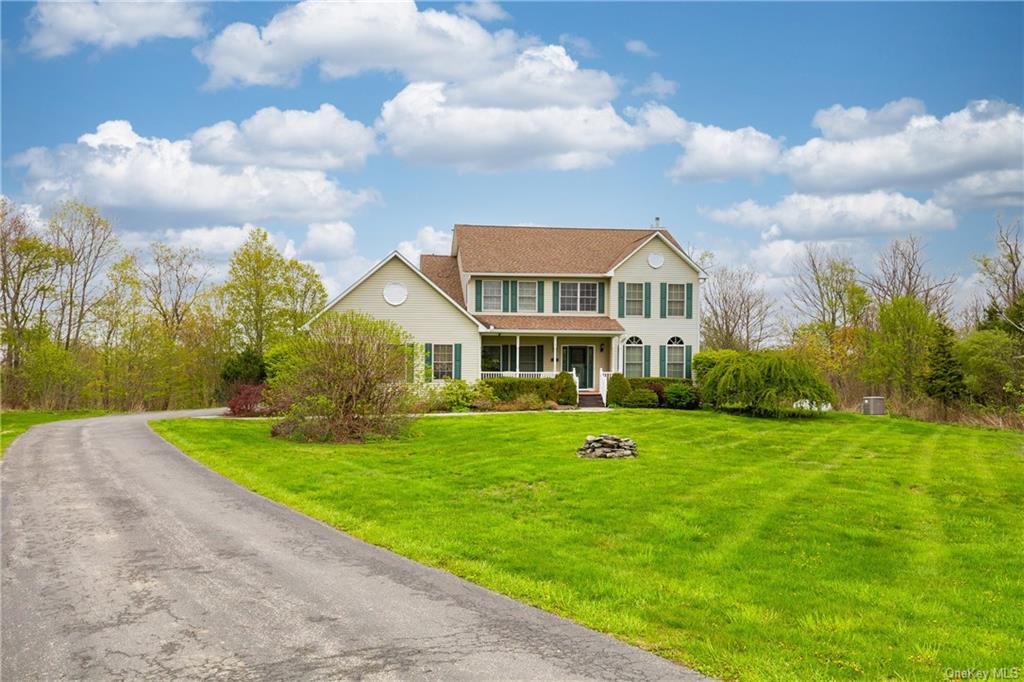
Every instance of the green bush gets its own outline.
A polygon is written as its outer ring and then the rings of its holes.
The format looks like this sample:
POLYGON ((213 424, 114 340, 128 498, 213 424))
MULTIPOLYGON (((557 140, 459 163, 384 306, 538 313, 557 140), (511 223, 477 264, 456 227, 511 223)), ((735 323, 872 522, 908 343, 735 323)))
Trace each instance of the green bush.
POLYGON ((709 374, 720 361, 734 358, 740 354, 738 351, 725 349, 727 350, 712 350, 700 352, 693 356, 691 367, 695 383, 699 384, 703 382, 704 378, 709 374))
POLYGON ((654 391, 645 388, 633 389, 622 401, 622 407, 637 408, 657 408, 659 404, 658 397, 654 391))
POLYGON ((471 406, 473 410, 488 411, 493 410, 496 403, 496 399, 493 390, 486 384, 479 381, 472 386, 474 391, 474 395, 471 406))
POLYGON ((625 398, 632 390, 629 380, 620 373, 615 373, 609 378, 607 390, 607 401, 608 405, 622 405, 625 398))
POLYGON ((556 379, 548 378, 531 378, 497 377, 484 379, 479 382, 487 385, 493 392, 496 401, 502 403, 511 402, 523 394, 533 393, 545 400, 556 400, 555 385, 556 379))
POLYGON ((441 391, 444 406, 447 411, 460 412, 468 411, 472 406, 477 394, 473 387, 466 381, 459 379, 453 379, 449 378, 444 380, 441 391))
POLYGON ((666 396, 666 406, 673 409, 683 409, 688 410, 697 409, 700 405, 700 396, 697 388, 688 382, 683 383, 674 383, 668 386, 665 392, 666 396))
POLYGON ((835 394, 827 383, 809 363, 788 353, 765 351, 761 352, 733 352, 729 355, 718 358, 713 367, 702 379, 701 392, 705 402, 716 408, 735 408, 757 414, 777 416, 792 412, 792 405, 798 401, 805 400, 812 404, 836 402, 835 394))
POLYGON ((675 377, 634 377, 628 379, 631 389, 645 388, 651 390, 658 396, 659 402, 659 406, 665 406, 666 402, 666 388, 677 383, 689 382, 688 379, 675 377))
POLYGON ((553 386, 554 400, 558 405, 578 405, 578 392, 576 384, 571 374, 562 370, 555 378, 553 386))

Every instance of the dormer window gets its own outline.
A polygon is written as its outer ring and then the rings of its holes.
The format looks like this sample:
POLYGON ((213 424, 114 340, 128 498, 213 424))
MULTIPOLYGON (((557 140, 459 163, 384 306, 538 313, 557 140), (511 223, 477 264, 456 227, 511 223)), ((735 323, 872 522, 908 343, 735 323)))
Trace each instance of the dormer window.
POLYGON ((502 312, 502 282, 499 280, 482 280, 482 310, 486 312, 502 312))

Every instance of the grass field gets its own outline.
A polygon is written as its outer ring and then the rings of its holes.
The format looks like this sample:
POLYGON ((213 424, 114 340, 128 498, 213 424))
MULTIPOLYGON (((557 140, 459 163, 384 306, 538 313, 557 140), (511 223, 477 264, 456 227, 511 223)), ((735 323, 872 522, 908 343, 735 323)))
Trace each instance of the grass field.
POLYGON ((0 414, 0 457, 12 441, 34 425, 61 420, 100 416, 108 413, 100 410, 39 411, 17 410, 3 410, 0 414))
POLYGON ((503 415, 420 419, 406 438, 363 445, 299 445, 270 439, 268 422, 217 420, 158 421, 153 428, 193 457, 245 486, 367 540, 720 677, 743 679, 943 679, 945 669, 1024 667, 1024 437, 1016 433, 853 415, 777 421, 701 412, 619 410, 609 413, 503 415), (636 437, 641 453, 636 460, 580 461, 573 452, 586 435, 605 432, 636 437))

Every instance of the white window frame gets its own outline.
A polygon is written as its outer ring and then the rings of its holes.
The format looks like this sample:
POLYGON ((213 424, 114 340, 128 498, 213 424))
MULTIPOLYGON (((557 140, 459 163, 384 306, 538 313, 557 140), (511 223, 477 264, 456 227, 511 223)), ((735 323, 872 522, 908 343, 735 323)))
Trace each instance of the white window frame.
POLYGON ((685 345, 679 337, 672 337, 668 342, 666 349, 666 376, 676 378, 685 378, 685 345), (677 351, 678 356, 678 360, 673 360, 673 351, 677 351), (673 373, 673 366, 678 366, 677 373, 673 373))
POLYGON ((585 312, 596 313, 598 309, 599 286, 597 282, 577 281, 573 282, 564 282, 560 284, 559 296, 560 312, 585 312), (592 294, 583 295, 583 287, 593 287, 592 294), (574 293, 567 298, 566 294, 568 287, 572 287, 574 293), (571 303, 571 307, 566 305, 567 302, 571 303))
POLYGON ((517 308, 518 312, 537 312, 538 294, 538 282, 532 281, 518 281, 517 288, 517 308), (532 296, 527 297, 527 301, 532 297, 532 305, 524 305, 524 290, 531 287, 532 285, 532 296))
POLYGON ((685 284, 675 283, 668 283, 666 287, 666 313, 667 317, 685 317, 685 312, 686 298, 685 300, 686 289, 685 284), (678 292, 678 296, 673 298, 673 288, 677 288, 678 292), (673 312, 673 304, 678 305, 678 312, 673 312))
POLYGON ((503 309, 503 284, 501 280, 482 280, 481 312, 501 312, 503 309), (488 307, 488 297, 494 299, 496 295, 496 307, 488 307), (488 293, 489 286, 496 287, 497 294, 492 293, 488 293))
POLYGON ((625 299, 624 308, 625 316, 630 317, 642 317, 644 314, 644 283, 625 283, 624 292, 625 299), (639 299, 630 296, 631 288, 639 291, 639 299), (638 304, 638 312, 631 312, 631 303, 638 304))
POLYGON ((537 371, 537 345, 526 345, 524 346, 520 346, 519 352, 518 365, 517 364, 518 371, 525 372, 533 372, 537 371), (529 352, 532 357, 529 363, 530 367, 523 366, 527 364, 524 358, 524 353, 529 352))
POLYGON ((454 378, 454 366, 455 362, 454 353, 454 344, 433 344, 432 349, 432 376, 435 381, 442 380, 446 378, 454 378), (439 349, 447 349, 449 354, 449 359, 445 361, 439 359, 440 354, 439 349), (441 368, 446 365, 447 371, 441 368))
POLYGON ((623 375, 629 378, 643 377, 644 359, 644 347, 642 339, 634 336, 627 339, 623 346, 623 375), (631 373, 630 365, 638 365, 637 374, 631 373), (638 355, 638 360, 630 359, 631 351, 635 351, 638 355))

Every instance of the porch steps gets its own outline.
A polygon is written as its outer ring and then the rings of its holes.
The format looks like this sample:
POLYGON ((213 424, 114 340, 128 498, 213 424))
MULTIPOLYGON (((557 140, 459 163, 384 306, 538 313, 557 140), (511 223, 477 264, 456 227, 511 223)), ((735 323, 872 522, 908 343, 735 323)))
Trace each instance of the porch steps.
POLYGON ((601 397, 600 393, 588 393, 580 392, 578 396, 579 402, 579 407, 605 407, 604 403, 601 397))

